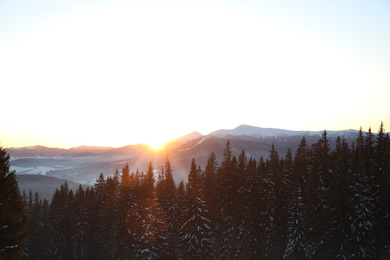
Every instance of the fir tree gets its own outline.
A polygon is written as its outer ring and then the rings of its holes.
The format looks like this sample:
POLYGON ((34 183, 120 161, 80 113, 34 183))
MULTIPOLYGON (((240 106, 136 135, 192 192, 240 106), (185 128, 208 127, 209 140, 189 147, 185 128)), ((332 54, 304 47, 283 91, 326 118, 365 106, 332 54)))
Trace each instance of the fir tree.
POLYGON ((153 166, 150 161, 146 176, 142 184, 142 194, 138 201, 135 202, 130 206, 126 220, 127 228, 128 231, 134 239, 134 252, 132 257, 138 259, 153 259, 165 254, 166 244, 166 238, 164 235, 167 228, 166 219, 164 212, 157 201, 153 166))
POLYGON ((111 177, 103 178, 105 177, 101 174, 98 179, 95 185, 95 189, 97 198, 98 210, 98 214, 97 216, 99 224, 99 231, 100 231, 98 240, 100 241, 99 252, 100 257, 105 258, 115 258, 117 255, 116 247, 118 232, 118 226, 120 222, 118 218, 119 214, 119 207, 118 203, 119 191, 119 183, 117 178, 111 177))
POLYGON ((371 167, 366 163, 370 164, 370 160, 367 156, 365 149, 366 148, 366 144, 361 128, 356 143, 356 148, 352 151, 351 172, 351 179, 352 183, 351 192, 349 199, 351 209, 348 213, 348 217, 347 219, 349 228, 347 232, 349 236, 347 251, 348 257, 350 259, 370 259, 375 258, 376 253, 375 228, 375 218, 373 204, 372 189, 370 180, 371 176, 367 170, 371 167))
POLYGON ((310 195, 310 198, 308 214, 308 224, 311 229, 307 232, 309 237, 307 252, 308 256, 321 259, 330 259, 335 257, 333 253, 335 242, 331 232, 334 221, 331 209, 331 204, 330 195, 332 191, 331 188, 331 181, 332 179, 330 169, 331 168, 329 159, 330 153, 330 146, 326 131, 324 131, 320 140, 312 146, 312 167, 308 179, 308 191, 310 195))
POLYGON ((241 243, 239 243, 240 225, 239 220, 240 222, 240 196, 238 192, 240 188, 240 177, 238 173, 238 165, 237 158, 232 155, 230 141, 227 140, 223 155, 223 159, 221 166, 218 170, 218 176, 217 174, 219 208, 220 222, 218 226, 218 254, 225 258, 233 257, 237 256, 238 252, 242 251, 241 243))
POLYGON ((161 189, 158 189, 158 200, 166 216, 166 221, 167 229, 165 235, 167 239, 166 243, 167 243, 166 253, 167 255, 163 257, 177 258, 177 254, 179 242, 180 219, 182 211, 177 201, 177 196, 176 187, 173 179, 172 170, 169 160, 167 156, 165 164, 165 169, 162 169, 162 176, 161 180, 158 185, 161 189))
POLYGON ((52 220, 52 235, 53 239, 50 245, 51 247, 51 258, 65 258, 69 259, 73 258, 73 249, 72 236, 74 231, 75 225, 74 227, 73 210, 74 210, 73 205, 74 196, 72 191, 70 190, 67 181, 62 185, 61 185, 59 190, 57 189, 53 197, 52 202, 50 206, 50 217, 52 220))
POLYGON ((390 187, 390 145, 388 135, 386 135, 382 121, 381 123, 376 140, 374 163, 375 172, 374 179, 374 185, 378 193, 375 199, 375 207, 378 226, 376 230, 377 236, 379 256, 383 258, 390 257, 390 187))
POLYGON ((27 226, 28 232, 28 254, 30 258, 34 259, 41 258, 40 255, 44 248, 42 247, 45 245, 40 244, 43 242, 41 236, 45 231, 41 230, 42 224, 40 223, 43 218, 41 215, 41 211, 42 203, 39 199, 38 193, 35 193, 33 202, 32 203, 31 192, 30 190, 30 196, 32 204, 28 211, 29 219, 27 226))
POLYGON ((75 255, 76 258, 85 259, 87 255, 87 243, 86 238, 88 222, 88 212, 87 208, 88 208, 86 197, 86 193, 83 188, 81 184, 80 184, 78 189, 75 195, 75 204, 74 219, 77 219, 75 232, 73 236, 75 255))
POLYGON ((266 169, 262 178, 261 183, 262 196, 261 197, 261 205, 260 203, 261 210, 260 214, 261 220, 261 225, 260 223, 261 231, 260 247, 261 249, 261 258, 268 259, 278 259, 282 257, 282 250, 280 242, 280 231, 276 221, 277 215, 276 216, 277 203, 275 191, 275 182, 279 174, 279 156, 277 152, 273 145, 270 152, 269 160, 266 161, 266 169))
POLYGON ((140 199, 141 190, 140 186, 142 182, 138 179, 140 174, 137 168, 137 174, 133 172, 130 175, 130 169, 127 163, 126 166, 122 169, 120 177, 118 175, 119 183, 119 192, 117 201, 118 207, 118 213, 117 220, 118 218, 117 229, 117 244, 118 258, 127 258, 133 254, 133 248, 134 240, 128 231, 128 222, 129 210, 134 206, 136 201, 140 199))
POLYGON ((9 163, 10 157, 6 150, 0 147, 0 259, 20 259, 23 255, 23 251, 25 247, 26 228, 27 220, 24 210, 24 205, 18 186, 15 174, 14 172, 10 172, 10 165, 9 163))
POLYGON ((99 228, 100 228, 99 215, 100 207, 101 209, 100 201, 97 200, 97 196, 94 188, 87 188, 85 192, 85 199, 87 204, 86 211, 87 224, 85 232, 85 238, 86 242, 85 249, 86 247, 85 254, 85 259, 97 259, 99 256, 100 244, 99 237, 100 233, 99 228))
POLYGON ((351 156, 350 149, 345 139, 338 137, 336 140, 336 146, 334 151, 332 151, 331 157, 334 162, 332 169, 334 177, 334 188, 331 195, 331 199, 333 202, 333 208, 332 206, 334 224, 333 224, 331 232, 336 244, 334 249, 336 257, 343 259, 349 259, 348 247, 349 235, 347 231, 349 228, 348 215, 351 210, 353 210, 348 202, 350 197, 353 195, 351 188, 355 185, 352 181, 350 167, 350 158, 351 156))
POLYGON ((125 187, 129 187, 131 183, 130 169, 128 165, 127 163, 123 169, 122 168, 121 185, 125 187))
POLYGON ((307 235, 307 231, 308 229, 306 221, 306 205, 307 201, 305 199, 306 183, 309 172, 309 166, 308 149, 306 143, 306 139, 303 137, 297 149, 294 161, 292 157, 291 150, 289 149, 286 155, 286 170, 290 173, 291 179, 290 199, 288 203, 288 210, 289 210, 287 226, 287 243, 283 258, 286 259, 306 259, 307 235))
POLYGON ((205 200, 207 206, 210 212, 210 216, 215 223, 218 213, 217 215, 218 203, 217 198, 215 192, 217 177, 218 164, 216 156, 213 152, 208 158, 204 173, 204 181, 203 188, 205 200))
POLYGON ((180 258, 187 259, 207 259, 213 257, 213 241, 211 235, 211 222, 208 217, 208 213, 201 189, 201 181, 199 168, 196 167, 195 159, 192 159, 191 167, 188 178, 188 182, 184 199, 183 224, 180 230, 181 243, 180 248, 181 249, 180 258))

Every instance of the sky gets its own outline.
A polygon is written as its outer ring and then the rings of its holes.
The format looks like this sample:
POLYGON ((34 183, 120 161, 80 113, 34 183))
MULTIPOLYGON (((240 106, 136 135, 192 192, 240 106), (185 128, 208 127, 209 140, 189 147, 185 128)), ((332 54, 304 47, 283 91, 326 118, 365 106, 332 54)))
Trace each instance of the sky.
POLYGON ((377 131, 381 122, 390 130, 390 2, 385 0, 269 1, 251 0, 174 1, 66 0, 15 0, 0 2, 0 102, 1 106, 0 131, 0 146, 9 147, 40 145, 69 148, 84 145, 110 146, 117 147, 131 144, 163 142, 196 131, 206 134, 219 129, 231 129, 243 124, 293 130, 335 130, 358 129, 377 131))

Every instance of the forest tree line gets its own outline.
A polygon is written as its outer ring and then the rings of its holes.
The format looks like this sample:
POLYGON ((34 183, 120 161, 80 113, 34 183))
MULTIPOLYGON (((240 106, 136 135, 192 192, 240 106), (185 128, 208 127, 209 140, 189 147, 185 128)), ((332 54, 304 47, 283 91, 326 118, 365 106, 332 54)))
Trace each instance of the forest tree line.
POLYGON ((76 192, 69 189, 66 183, 56 190, 51 202, 40 200, 38 194, 21 197, 28 218, 26 244, 23 255, 30 259, 390 259, 390 137, 385 132, 382 124, 377 134, 360 132, 352 146, 338 136, 333 151, 325 130, 317 143, 308 147, 304 136, 293 155, 291 148, 282 157, 272 145, 269 157, 257 159, 246 156, 244 149, 238 156, 233 155, 228 141, 224 150, 222 162, 218 163, 215 154, 211 153, 204 168, 196 164, 196 159, 192 160, 187 183, 176 186, 172 177, 173 172, 168 157, 163 168, 159 170, 158 178, 150 162, 147 172, 131 171, 128 165, 108 178, 101 174, 93 187, 84 189, 81 185, 76 192))

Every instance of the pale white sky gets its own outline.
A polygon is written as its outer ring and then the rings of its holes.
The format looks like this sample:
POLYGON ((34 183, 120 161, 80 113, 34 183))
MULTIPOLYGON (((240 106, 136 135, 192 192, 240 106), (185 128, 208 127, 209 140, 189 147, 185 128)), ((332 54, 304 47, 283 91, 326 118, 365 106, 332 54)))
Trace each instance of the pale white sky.
POLYGON ((35 145, 70 147, 85 145, 123 146, 129 144, 164 141, 195 131, 205 134, 221 128, 233 128, 241 124, 297 130, 329 130, 358 129, 361 125, 365 131, 370 127, 376 132, 381 121, 390 129, 390 1, 144 1, 64 1, 15 0, 0 2, 0 100, 3 113, 0 120, 0 144, 5 147, 35 145))

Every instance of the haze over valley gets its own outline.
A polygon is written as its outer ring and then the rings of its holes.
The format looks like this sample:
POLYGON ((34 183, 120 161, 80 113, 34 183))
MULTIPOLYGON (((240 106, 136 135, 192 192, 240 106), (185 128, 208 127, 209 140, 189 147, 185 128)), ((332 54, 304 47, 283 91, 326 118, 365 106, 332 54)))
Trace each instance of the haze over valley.
MULTIPOLYGON (((200 165, 205 165, 210 154, 214 152, 218 161, 222 161, 223 151, 228 139, 231 145, 233 154, 238 156, 244 148, 247 157, 252 157, 257 160, 261 157, 267 158, 272 145, 284 156, 288 148, 295 150, 304 135, 309 145, 316 143, 324 131, 296 131, 268 128, 264 128, 246 125, 241 125, 236 128, 217 130, 207 135, 194 132, 182 137, 175 138, 158 149, 154 149, 148 144, 129 145, 120 148, 88 146, 82 146, 68 149, 52 148, 37 145, 28 147, 6 148, 11 156, 11 170, 15 170, 18 176, 21 189, 27 192, 32 191, 42 193, 43 185, 36 185, 41 181, 53 184, 51 190, 59 187, 59 180, 86 185, 93 185, 101 172, 106 176, 112 176, 118 168, 119 172, 127 163, 132 171, 146 171, 148 164, 152 163, 157 174, 164 165, 168 156, 172 166, 174 179, 177 185, 182 179, 186 182, 192 158, 200 165)), ((328 137, 333 148, 337 136, 344 138, 350 145, 355 139, 360 131, 354 130, 345 130, 341 131, 327 131, 328 137)))

